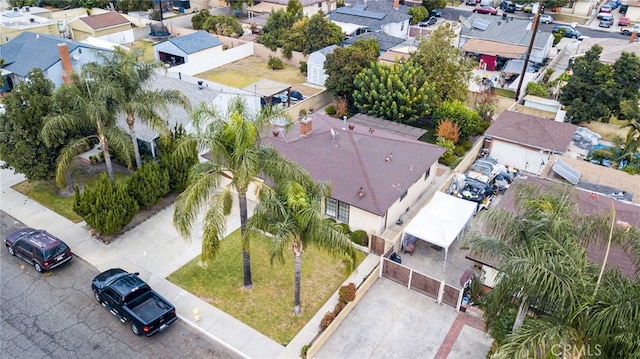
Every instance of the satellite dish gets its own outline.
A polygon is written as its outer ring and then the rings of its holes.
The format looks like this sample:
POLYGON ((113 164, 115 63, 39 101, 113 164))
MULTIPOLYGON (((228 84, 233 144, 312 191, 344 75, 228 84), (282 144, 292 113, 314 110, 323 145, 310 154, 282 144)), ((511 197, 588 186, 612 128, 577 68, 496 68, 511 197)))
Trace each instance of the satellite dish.
POLYGON ((80 56, 76 54, 75 54, 72 56, 74 60, 78 61, 80 60, 80 56))
POLYGON ((461 15, 459 15, 459 19, 460 23, 467 28, 471 28, 472 26, 470 22, 465 16, 461 15))

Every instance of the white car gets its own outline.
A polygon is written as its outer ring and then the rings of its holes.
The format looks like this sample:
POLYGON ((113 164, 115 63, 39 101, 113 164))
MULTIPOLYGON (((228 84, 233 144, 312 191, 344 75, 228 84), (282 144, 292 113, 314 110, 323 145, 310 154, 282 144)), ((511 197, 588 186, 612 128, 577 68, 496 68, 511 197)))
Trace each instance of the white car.
POLYGON ((551 16, 546 14, 541 14, 543 15, 540 15, 539 21, 542 23, 550 24, 554 22, 554 20, 551 16))

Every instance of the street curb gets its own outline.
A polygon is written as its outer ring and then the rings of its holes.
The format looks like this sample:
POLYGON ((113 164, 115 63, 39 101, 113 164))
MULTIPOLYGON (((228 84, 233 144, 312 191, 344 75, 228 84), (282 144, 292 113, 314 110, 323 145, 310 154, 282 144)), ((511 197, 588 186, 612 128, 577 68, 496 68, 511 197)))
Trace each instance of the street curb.
POLYGON ((180 314, 176 314, 179 319, 186 324, 192 328, 198 331, 205 336, 211 339, 225 348, 242 358, 250 359, 250 357, 246 356, 244 353, 233 347, 229 345, 216 336, 187 319, 180 314))

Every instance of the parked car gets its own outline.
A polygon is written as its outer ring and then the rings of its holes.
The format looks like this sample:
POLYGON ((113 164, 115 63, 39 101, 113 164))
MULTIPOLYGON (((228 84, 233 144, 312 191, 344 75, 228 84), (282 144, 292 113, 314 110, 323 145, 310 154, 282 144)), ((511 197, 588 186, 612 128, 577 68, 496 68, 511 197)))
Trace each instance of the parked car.
POLYGON ((552 16, 546 14, 542 14, 541 16, 540 14, 539 21, 542 23, 550 24, 554 22, 554 20, 552 16))
POLYGON ((640 24, 636 24, 632 27, 627 27, 621 28, 620 32, 624 35, 628 35, 627 36, 631 35, 632 32, 640 33, 640 24))
POLYGON ((34 266, 35 270, 41 273, 59 266, 71 260, 73 256, 71 249, 61 240, 44 230, 40 230, 32 228, 22 228, 10 234, 4 239, 5 245, 10 255, 19 257, 34 266))
POLYGON ((138 277, 138 273, 129 273, 119 268, 114 268, 101 273, 93 279, 91 286, 95 299, 111 313, 121 321, 129 324, 133 333, 138 336, 143 334, 148 337, 169 327, 177 318, 175 307, 158 293, 151 289, 149 285, 138 277))
POLYGON ((616 1, 609 1, 604 4, 610 6, 612 10, 615 9, 617 9, 620 5, 620 3, 616 1))
POLYGON ((433 25, 437 23, 437 18, 434 16, 429 17, 431 18, 421 20, 419 23, 420 28, 421 27, 425 27, 433 25))
POLYGON ((504 12, 509 13, 513 13, 516 11, 516 7, 514 3, 510 1, 505 0, 500 3, 499 8, 503 10, 504 12))
POLYGON ((479 4, 480 0, 466 0, 465 3, 467 5, 474 6, 478 4, 479 4))
POLYGON ((620 14, 626 14, 628 10, 628 6, 627 4, 624 4, 620 5, 620 6, 618 10, 620 14))
POLYGON ((567 25, 557 25, 553 28, 552 33, 557 33, 564 32, 563 36, 569 38, 577 39, 581 37, 582 35, 579 31, 567 25))
POLYGON ((612 9, 611 6, 604 4, 606 5, 603 5, 600 9, 601 14, 602 12, 611 13, 612 9))
POLYGON ((516 3, 515 6, 515 10, 518 11, 523 11, 524 7, 524 4, 522 4, 516 3))
POLYGON ((600 19, 599 26, 600 27, 610 28, 614 24, 614 20, 613 16, 609 15, 610 16, 604 16, 600 19))
POLYGON ((291 90, 290 92, 290 96, 292 100, 301 101, 305 99, 306 99, 306 97, 302 95, 303 94, 296 90, 291 90))
POLYGON ((625 16, 626 17, 623 17, 619 18, 618 23, 619 26, 628 26, 630 23, 630 18, 625 16))
POLYGON ((524 5, 523 10, 524 12, 531 13, 533 9, 533 4, 531 3, 524 5))
POLYGON ((484 14, 497 15, 498 10, 490 6, 479 6, 474 9, 473 12, 481 14, 484 14))
POLYGON ((612 16, 611 13, 604 12, 600 12, 597 16, 596 18, 599 20, 600 20, 604 17, 612 16))
POLYGON ((428 16, 431 17, 441 17, 442 14, 440 9, 431 9, 433 10, 429 10, 429 12, 428 16))

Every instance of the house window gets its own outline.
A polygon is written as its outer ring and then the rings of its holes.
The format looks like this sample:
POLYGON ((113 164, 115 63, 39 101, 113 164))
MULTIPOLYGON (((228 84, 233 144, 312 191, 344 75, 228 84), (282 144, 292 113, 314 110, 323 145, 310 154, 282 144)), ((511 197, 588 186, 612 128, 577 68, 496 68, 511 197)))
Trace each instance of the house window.
POLYGON ((326 202, 326 207, 325 214, 330 217, 335 218, 341 222, 348 223, 349 217, 350 206, 346 203, 338 201, 332 198, 328 198, 326 202))
POLYGON ((425 173, 424 178, 424 180, 427 180, 430 174, 430 169, 429 167, 425 173))
POLYGON ((409 191, 406 191, 401 195, 400 200, 401 201, 407 196, 408 192, 409 191))
POLYGON ((401 31, 405 30, 404 29, 404 22, 402 22, 401 25, 401 31))
POLYGON ((316 7, 321 8, 322 7, 322 3, 318 3, 317 5, 319 5, 316 7))

